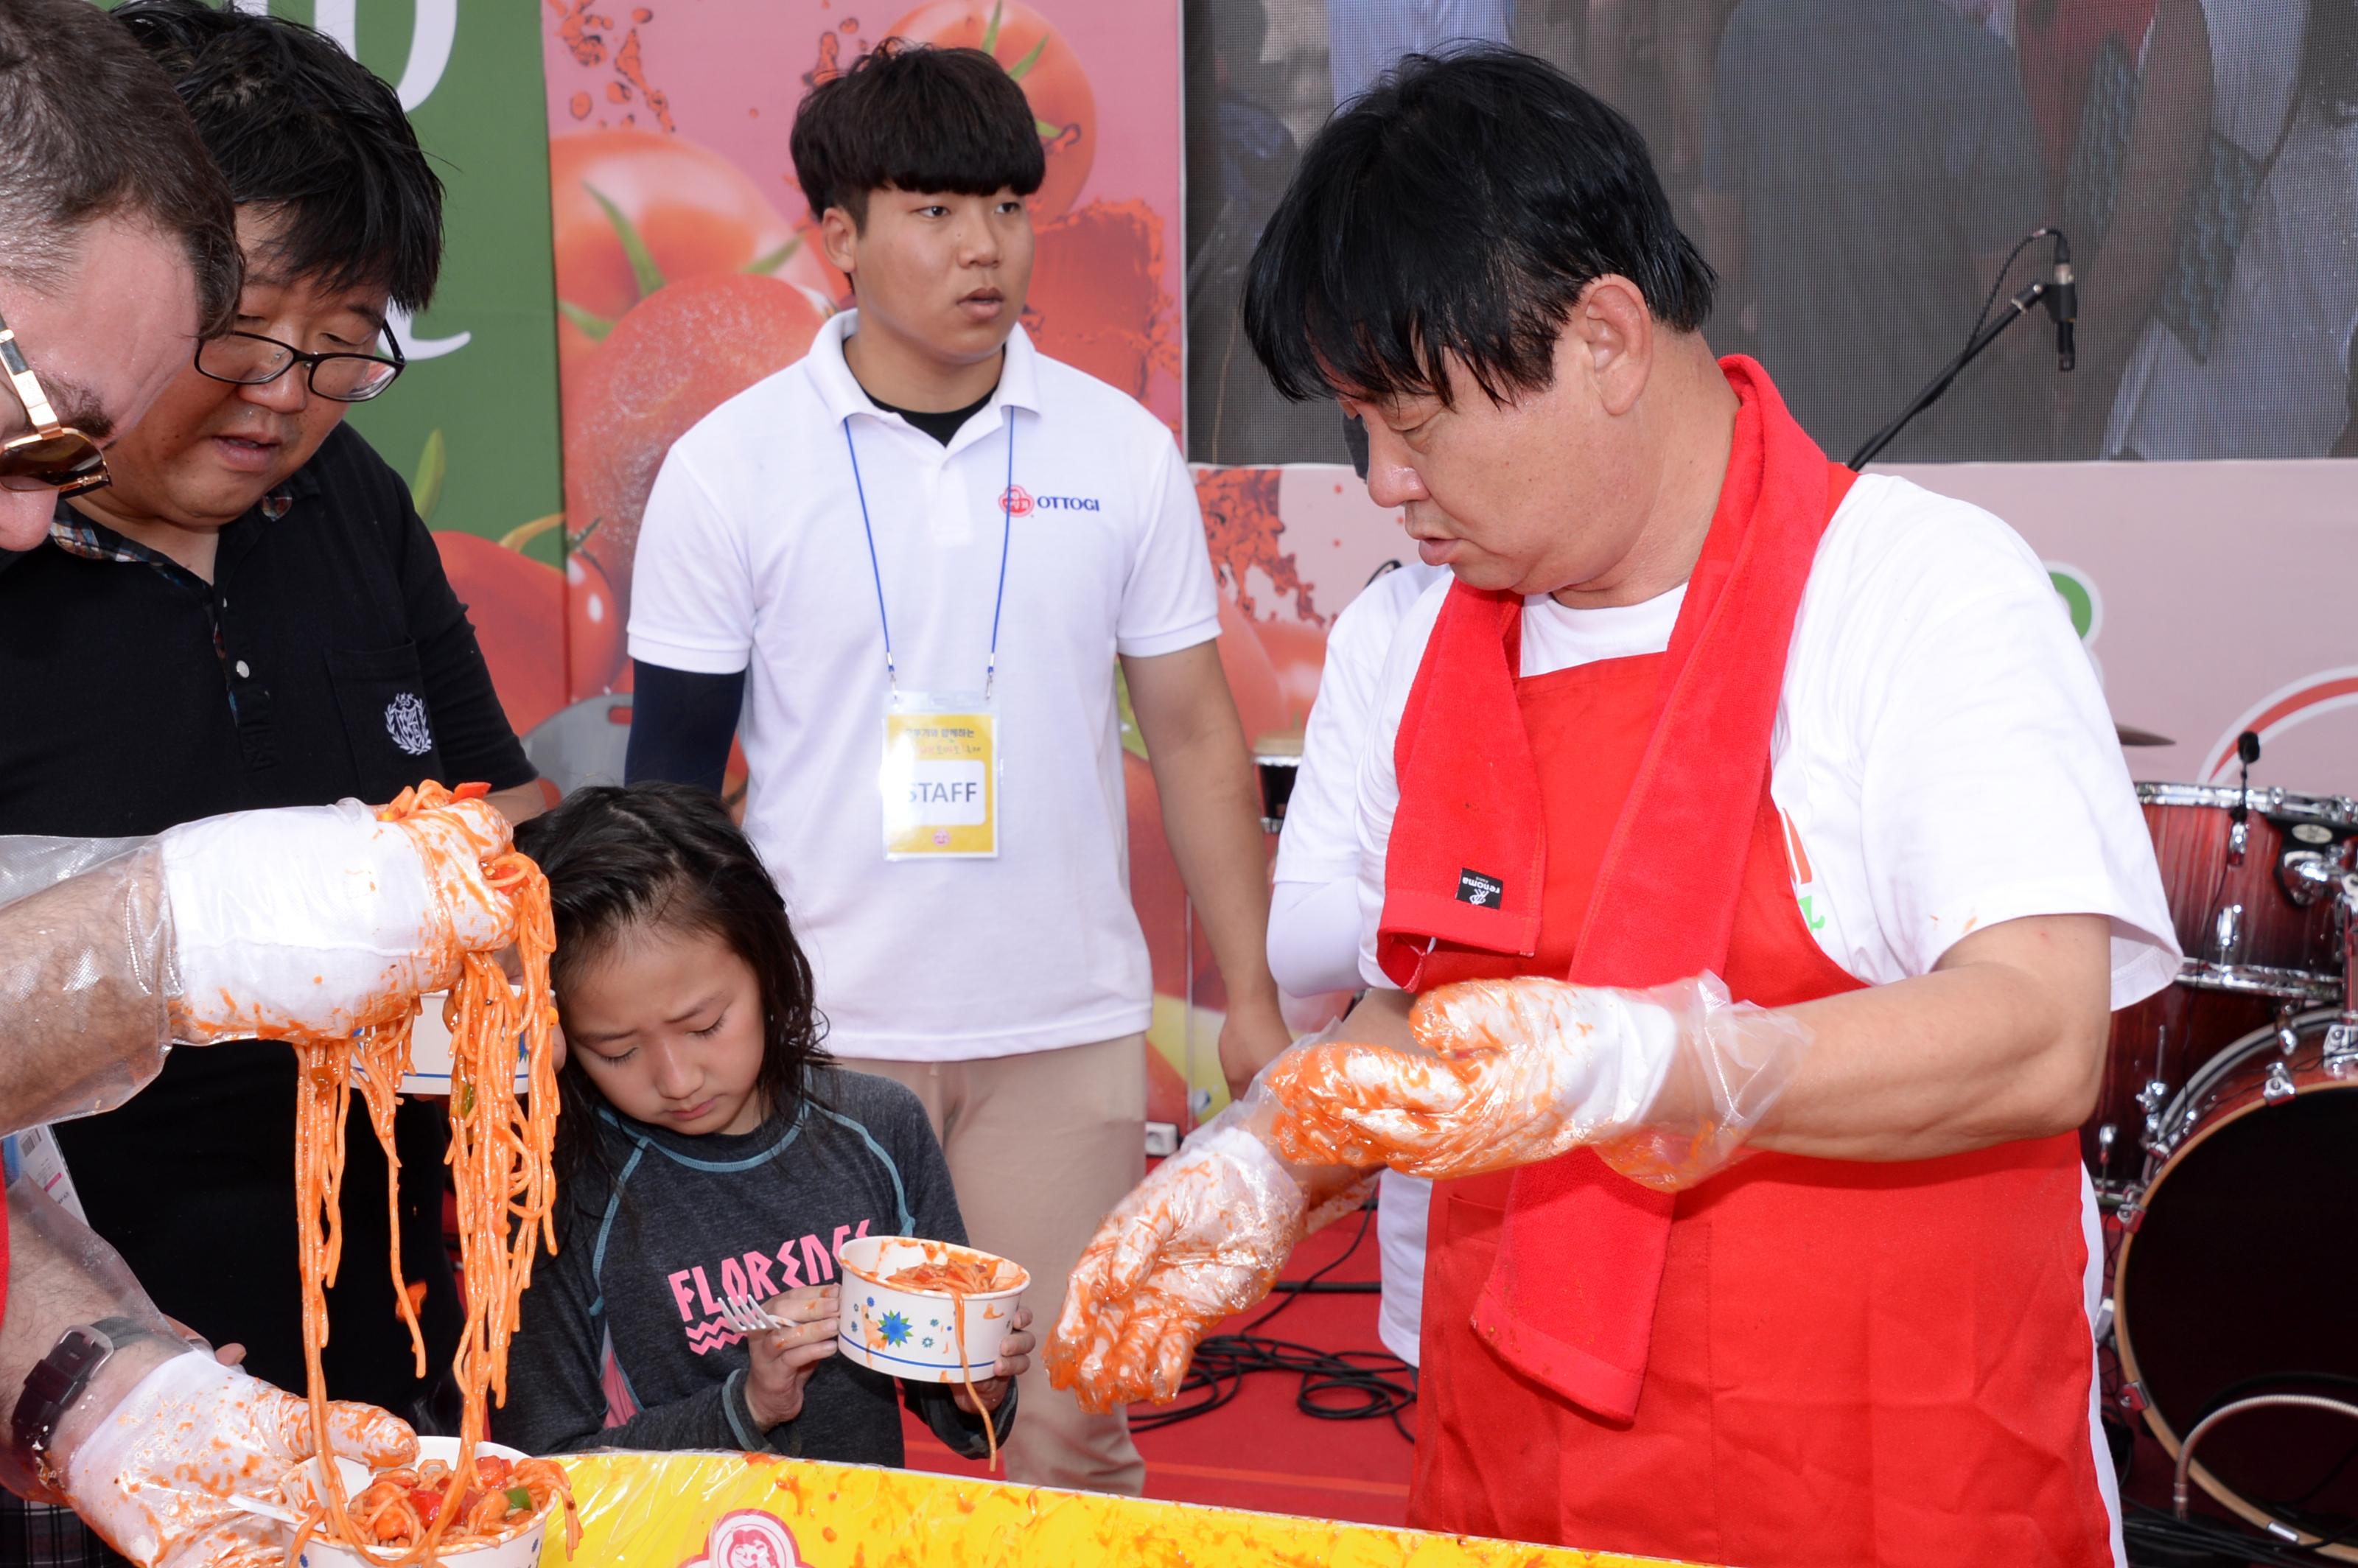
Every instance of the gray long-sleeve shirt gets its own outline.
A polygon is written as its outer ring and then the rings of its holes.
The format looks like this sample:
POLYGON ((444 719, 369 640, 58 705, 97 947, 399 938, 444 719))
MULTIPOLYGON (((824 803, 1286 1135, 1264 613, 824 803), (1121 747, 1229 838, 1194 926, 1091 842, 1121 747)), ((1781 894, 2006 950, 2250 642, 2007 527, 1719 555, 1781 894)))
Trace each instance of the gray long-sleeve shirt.
MULTIPOLYGON (((816 1076, 814 1099, 744 1135, 683 1136, 605 1111, 598 1130, 611 1179, 579 1181, 561 1198, 560 1252, 537 1265, 511 1350, 508 1402, 492 1413, 495 1440, 541 1454, 596 1448, 764 1450, 803 1458, 900 1465, 904 1453, 893 1379, 835 1356, 817 1365, 796 1418, 763 1431, 744 1399, 749 1353, 719 1318, 723 1294, 769 1295, 836 1278, 838 1248, 870 1232, 913 1235, 963 1244, 967 1239, 944 1158, 917 1098, 900 1086, 875 1076, 827 1068, 816 1076)), ((953 1450, 979 1457, 986 1450, 980 1419, 957 1410, 950 1385, 902 1384, 906 1402, 953 1450)), ((1001 1442, 1013 1424, 1013 1387, 996 1413, 1001 1442)))

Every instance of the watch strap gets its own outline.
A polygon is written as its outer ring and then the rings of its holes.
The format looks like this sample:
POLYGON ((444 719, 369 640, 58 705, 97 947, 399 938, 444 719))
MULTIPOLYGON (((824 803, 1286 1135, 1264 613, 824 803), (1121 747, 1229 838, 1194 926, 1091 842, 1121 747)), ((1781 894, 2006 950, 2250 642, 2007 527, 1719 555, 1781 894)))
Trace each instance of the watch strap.
POLYGON ((30 1469, 38 1471, 60 1421, 110 1356, 125 1345, 143 1337, 154 1337, 153 1331, 131 1317, 114 1316, 88 1325, 76 1325, 65 1330, 49 1354, 27 1374, 13 1413, 10 1433, 11 1452, 30 1469))

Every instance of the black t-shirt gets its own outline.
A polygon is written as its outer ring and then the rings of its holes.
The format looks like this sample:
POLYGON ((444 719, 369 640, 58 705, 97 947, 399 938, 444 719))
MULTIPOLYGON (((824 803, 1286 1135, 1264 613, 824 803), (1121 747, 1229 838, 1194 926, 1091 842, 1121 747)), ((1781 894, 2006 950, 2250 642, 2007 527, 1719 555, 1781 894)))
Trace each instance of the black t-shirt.
MULTIPOLYGON (((222 529, 211 585, 61 506, 81 550, 135 558, 93 558, 52 541, 0 563, 0 682, 9 720, 0 727, 0 834, 148 836, 182 822, 238 809, 386 799, 425 778, 514 787, 535 776, 501 708, 471 628, 402 480, 349 427, 340 426, 281 493, 222 529)), ((119 1110, 55 1129, 92 1227, 117 1247, 162 1309, 219 1343, 243 1342, 254 1373, 294 1390, 304 1388, 293 1181, 294 1061, 287 1047, 262 1044, 174 1050, 157 1081, 119 1110)), ((438 1102, 408 1103, 398 1115, 405 1277, 426 1284, 429 1381, 420 1384, 390 1285, 384 1158, 356 1099, 342 1195, 343 1261, 325 1362, 330 1392, 413 1414, 454 1351, 460 1318, 456 1285, 440 1242, 446 1112, 438 1102)))
POLYGON ((995 386, 976 401, 959 409, 937 412, 912 410, 887 404, 871 395, 871 402, 882 411, 897 415, 911 425, 946 447, 950 443, 967 420, 981 411, 989 403, 996 390, 995 386))

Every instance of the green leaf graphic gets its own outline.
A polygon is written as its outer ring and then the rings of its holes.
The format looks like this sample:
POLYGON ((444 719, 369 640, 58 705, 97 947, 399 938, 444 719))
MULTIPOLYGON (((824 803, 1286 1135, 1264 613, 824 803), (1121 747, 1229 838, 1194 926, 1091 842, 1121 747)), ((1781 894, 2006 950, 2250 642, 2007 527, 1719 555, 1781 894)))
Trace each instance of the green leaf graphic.
POLYGON ((741 270, 747 273, 765 276, 773 274, 788 260, 802 243, 802 236, 797 234, 777 249, 747 262, 741 270))
POLYGON ((1044 33, 1029 52, 1016 64, 1008 68, 1006 73, 1011 79, 1020 82, 1033 69, 1044 51, 1049 37, 1044 33))
POLYGON ((427 438, 410 484, 414 507, 422 521, 430 523, 442 494, 447 469, 446 445, 443 431, 438 427, 427 438))
POLYGON ((569 301, 558 300, 557 305, 558 310, 565 318, 595 341, 601 341, 613 329, 615 322, 598 316, 569 301))
POLYGON ((663 287, 665 279, 635 226, 614 202, 595 188, 584 182, 583 188, 595 200, 613 226, 632 267, 642 298, 663 287))

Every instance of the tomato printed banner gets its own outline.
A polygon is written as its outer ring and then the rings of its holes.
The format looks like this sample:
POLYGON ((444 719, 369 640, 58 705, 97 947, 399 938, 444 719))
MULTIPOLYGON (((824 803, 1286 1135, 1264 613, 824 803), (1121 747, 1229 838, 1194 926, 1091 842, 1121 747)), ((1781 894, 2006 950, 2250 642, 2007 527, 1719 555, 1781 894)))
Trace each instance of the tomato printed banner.
MULTIPOLYGON (((698 5, 546 0, 540 11, 556 292, 550 321, 560 367, 565 481, 564 698, 514 713, 538 765, 562 787, 621 775, 627 740, 630 674, 624 641, 633 560, 645 500, 670 444, 723 400, 802 357, 828 315, 850 303, 847 281, 825 263, 789 157, 788 135, 801 96, 888 37, 989 51, 1023 88, 1044 147, 1045 181, 1029 203, 1038 240, 1024 325, 1041 349, 1134 395, 1180 436, 1182 416, 1180 5, 1174 0, 1111 5, 1076 0, 708 0, 698 5)), ((1163 836, 1151 773, 1130 730, 1130 842, 1141 917, 1157 935, 1158 1052, 1149 1054, 1162 1119, 1184 1120, 1192 1035, 1203 1079, 1217 1026, 1188 1016, 1188 912, 1163 836)), ((1208 954, 1195 968, 1203 1000, 1219 1000, 1208 954)), ((1259 644, 1230 637, 1223 649, 1251 665, 1259 644)), ((742 783, 741 752, 731 759, 730 786, 742 783)))
POLYGON ((876 8, 828 0, 739 0, 633 6, 590 0, 547 0, 541 12, 556 292, 551 324, 560 362, 568 588, 567 711, 551 734, 565 782, 619 768, 620 706, 607 699, 629 688, 624 643, 633 559, 645 499, 670 443, 723 400, 800 358, 828 315, 850 303, 847 282, 825 263, 791 163, 788 136, 801 96, 886 38, 986 49, 1023 86, 1046 152, 1046 181, 1029 203, 1039 239, 1025 325, 1040 347, 1136 395, 1179 433, 1180 406, 1178 6, 1174 3, 1107 7, 1079 0, 890 0, 876 8))
POLYGON ((971 1568, 1114 1563, 1193 1568, 1646 1568, 1656 1560, 1003 1484, 894 1469, 780 1459, 767 1454, 600 1453, 566 1461, 582 1526, 581 1546, 568 1556, 560 1530, 550 1530, 540 1559, 543 1568, 608 1563, 657 1568, 909 1568, 951 1563, 971 1568))

